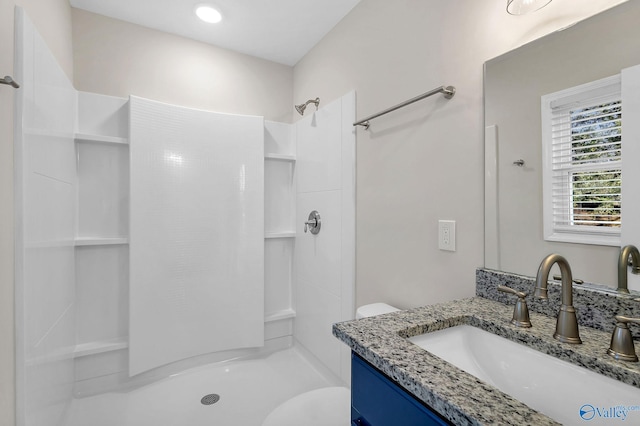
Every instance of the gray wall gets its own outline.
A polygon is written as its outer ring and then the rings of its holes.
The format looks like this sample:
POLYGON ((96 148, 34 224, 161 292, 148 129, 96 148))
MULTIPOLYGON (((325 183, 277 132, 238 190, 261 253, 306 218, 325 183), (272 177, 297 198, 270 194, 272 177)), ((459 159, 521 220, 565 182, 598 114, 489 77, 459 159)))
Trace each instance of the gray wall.
POLYGON ((382 301, 406 308, 474 295, 474 269, 483 264, 483 133, 483 63, 487 60, 620 2, 571 0, 555 1, 536 13, 523 16, 507 15, 504 0, 399 0, 364 0, 294 67, 294 98, 298 100, 318 96, 323 100, 330 100, 351 89, 357 90, 357 117, 364 117, 441 85, 455 85, 459 91, 450 102, 438 95, 374 121, 369 131, 357 130, 357 266, 356 303, 360 304, 382 301), (457 220, 456 253, 440 251, 437 245, 438 219, 457 220))
POLYGON ((121 97, 135 95, 172 104, 219 112, 265 116, 266 120, 290 122, 293 111, 292 83, 293 73, 292 67, 234 52, 214 46, 77 9, 73 9, 73 30, 75 85, 77 90, 121 97))

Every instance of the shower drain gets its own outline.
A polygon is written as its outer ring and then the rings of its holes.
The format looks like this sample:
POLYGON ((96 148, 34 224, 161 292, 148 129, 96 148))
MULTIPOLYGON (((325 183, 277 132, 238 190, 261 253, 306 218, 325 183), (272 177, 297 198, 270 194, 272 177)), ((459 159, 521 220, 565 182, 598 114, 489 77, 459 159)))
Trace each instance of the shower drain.
POLYGON ((201 402, 204 405, 210 405, 214 404, 220 400, 220 396, 217 394, 209 394, 202 397, 201 402))

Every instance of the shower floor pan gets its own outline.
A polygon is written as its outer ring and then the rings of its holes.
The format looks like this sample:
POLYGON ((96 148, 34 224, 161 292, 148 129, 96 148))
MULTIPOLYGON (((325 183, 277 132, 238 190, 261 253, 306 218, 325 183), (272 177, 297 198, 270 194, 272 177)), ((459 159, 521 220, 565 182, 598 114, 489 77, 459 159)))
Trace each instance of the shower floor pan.
POLYGON ((320 373, 297 348, 295 347, 273 353, 263 358, 229 361, 198 367, 142 387, 125 391, 114 392, 73 400, 65 426, 162 426, 187 425, 192 426, 233 425, 260 426, 269 413, 282 403, 295 396, 308 391, 338 384, 320 373))

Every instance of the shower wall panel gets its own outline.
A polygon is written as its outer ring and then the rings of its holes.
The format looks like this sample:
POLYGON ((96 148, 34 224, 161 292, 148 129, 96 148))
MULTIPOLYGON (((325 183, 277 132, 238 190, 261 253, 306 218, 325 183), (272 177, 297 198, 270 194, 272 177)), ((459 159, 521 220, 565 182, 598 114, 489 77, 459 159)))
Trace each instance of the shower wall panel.
POLYGON ((221 114, 179 107, 135 97, 130 98, 130 186, 130 303, 129 374, 134 375, 159 366, 194 356, 231 349, 263 346, 264 340, 264 126, 262 117, 221 114))
POLYGON ((129 255, 127 245, 92 245, 80 246, 76 248, 77 314, 76 339, 79 349, 100 345, 105 346, 109 343, 126 342, 128 334, 128 271, 129 255))
POLYGON ((295 205, 294 200, 295 196, 294 173, 295 166, 293 162, 277 160, 270 160, 268 157, 265 161, 265 174, 267 181, 265 187, 265 229, 267 233, 274 234, 292 232, 294 227, 295 205))
POLYGON ((83 141, 77 141, 78 171, 78 225, 77 238, 83 238, 110 237, 114 238, 127 236, 129 231, 128 217, 129 213, 128 197, 129 185, 129 153, 127 144, 119 144, 83 141))
POLYGON ((75 344, 75 310, 74 239, 76 223, 76 166, 73 133, 77 106, 75 90, 44 41, 23 11, 18 8, 16 12, 16 79, 22 86, 16 93, 15 175, 16 209, 15 291, 16 312, 16 419, 19 426, 61 425, 66 410, 71 401, 74 376, 73 355, 75 344))
POLYGON ((296 173, 297 177, 297 232, 294 259, 295 295, 296 315, 294 337, 347 384, 350 380, 350 367, 349 350, 332 336, 330 327, 333 323, 352 319, 354 314, 355 264, 355 131, 352 124, 355 120, 355 93, 352 92, 312 112, 296 123, 297 151, 296 173), (322 224, 319 234, 304 233, 302 225, 312 210, 317 210, 321 216, 322 224))

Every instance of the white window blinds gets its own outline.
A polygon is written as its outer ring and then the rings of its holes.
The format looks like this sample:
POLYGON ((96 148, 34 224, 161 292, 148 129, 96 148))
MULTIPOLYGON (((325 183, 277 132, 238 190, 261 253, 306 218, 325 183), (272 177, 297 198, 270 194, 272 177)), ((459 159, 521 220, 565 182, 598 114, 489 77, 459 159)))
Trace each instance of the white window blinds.
POLYGON ((619 244, 620 230, 622 160, 621 156, 622 132, 622 108, 619 75, 542 97, 543 115, 544 194, 545 240, 610 245, 619 244))

